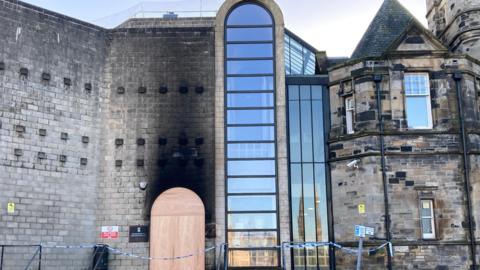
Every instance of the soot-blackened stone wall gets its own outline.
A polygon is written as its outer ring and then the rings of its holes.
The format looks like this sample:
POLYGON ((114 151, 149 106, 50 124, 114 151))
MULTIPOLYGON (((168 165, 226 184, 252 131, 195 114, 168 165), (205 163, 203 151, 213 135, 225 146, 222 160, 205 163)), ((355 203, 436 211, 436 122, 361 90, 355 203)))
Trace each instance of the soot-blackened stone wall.
MULTIPOLYGON (((128 243, 128 225, 148 225, 151 206, 159 194, 169 188, 176 187, 186 187, 199 194, 205 204, 207 224, 214 222, 214 59, 214 41, 213 20, 197 19, 187 19, 167 20, 135 20, 135 26, 142 25, 146 28, 128 28, 132 23, 126 22, 123 27, 111 31, 111 44, 106 78, 109 82, 108 103, 105 126, 108 132, 101 144, 104 155, 100 183, 101 189, 99 207, 98 226, 120 226, 120 238, 107 243, 138 254, 148 255, 148 243, 128 243), (138 183, 143 181, 148 182, 148 188, 144 191, 140 189, 138 183)), ((115 269, 129 269, 133 266, 145 266, 149 263, 116 257, 110 264, 115 269)), ((214 229, 207 234, 207 245, 213 244, 208 240, 215 236, 214 229)), ((207 225, 207 230, 215 226, 207 225)), ((207 260, 207 264, 213 263, 207 260)))

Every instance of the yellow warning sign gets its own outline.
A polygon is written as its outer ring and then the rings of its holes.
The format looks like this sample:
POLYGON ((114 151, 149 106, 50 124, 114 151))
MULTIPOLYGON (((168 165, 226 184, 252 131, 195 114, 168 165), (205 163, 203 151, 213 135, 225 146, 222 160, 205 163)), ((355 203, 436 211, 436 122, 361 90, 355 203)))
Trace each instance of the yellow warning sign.
POLYGON ((7 210, 8 214, 13 214, 15 211, 15 203, 11 202, 9 202, 7 206, 7 210))
POLYGON ((366 210, 365 204, 364 203, 360 203, 358 206, 358 210, 359 214, 365 214, 366 210))

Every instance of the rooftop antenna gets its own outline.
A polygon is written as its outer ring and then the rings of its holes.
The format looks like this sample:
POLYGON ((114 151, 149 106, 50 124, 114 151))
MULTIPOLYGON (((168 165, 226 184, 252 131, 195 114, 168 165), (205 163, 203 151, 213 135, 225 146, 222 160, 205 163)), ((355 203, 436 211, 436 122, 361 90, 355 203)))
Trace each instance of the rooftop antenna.
POLYGON ((203 17, 203 0, 200 0, 200 17, 203 17))

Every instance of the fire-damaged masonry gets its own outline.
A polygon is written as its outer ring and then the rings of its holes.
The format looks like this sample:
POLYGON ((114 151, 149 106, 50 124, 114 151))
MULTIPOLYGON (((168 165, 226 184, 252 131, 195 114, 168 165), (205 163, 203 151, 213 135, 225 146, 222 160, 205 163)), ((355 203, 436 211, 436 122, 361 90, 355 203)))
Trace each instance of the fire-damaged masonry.
MULTIPOLYGON (((276 246, 284 242, 334 242, 354 249, 358 243, 353 227, 359 224, 375 228, 375 235, 364 242, 368 248, 392 242, 393 254, 386 249, 363 257, 364 269, 480 269, 480 81, 480 2, 476 0, 427 0, 429 30, 419 22, 396 0, 385 0, 350 59, 329 58, 285 28, 282 12, 274 0, 226 0, 215 17, 193 18, 133 18, 110 30, 15 0, 0 0, 0 244, 4 269, 24 268, 35 251, 35 245, 43 244, 42 269, 92 269, 92 249, 64 250, 46 247, 101 243, 138 256, 151 256, 149 233, 152 205, 163 191, 178 187, 189 189, 198 195, 204 203, 206 248, 229 242, 228 265, 233 269, 298 269, 353 269, 357 257, 333 248, 281 252, 276 246), (248 85, 262 80, 255 89, 248 85), (248 20, 240 16, 249 10, 248 20), (23 245, 15 249, 2 245, 23 245)), ((114 270, 148 270, 150 261, 112 254, 103 264, 114 270)), ((218 250, 206 253, 206 269, 214 269, 224 261, 218 250)))

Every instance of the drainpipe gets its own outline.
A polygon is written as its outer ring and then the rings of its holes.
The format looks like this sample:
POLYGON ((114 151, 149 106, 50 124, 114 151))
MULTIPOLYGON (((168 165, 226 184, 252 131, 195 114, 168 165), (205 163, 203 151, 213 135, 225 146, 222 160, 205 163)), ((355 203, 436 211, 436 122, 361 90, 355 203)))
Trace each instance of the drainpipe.
MULTIPOLYGON (((381 95, 381 87, 382 75, 376 73, 373 77, 375 84, 377 95, 377 106, 379 125, 379 136, 380 144, 381 162, 382 178, 384 193, 384 202, 385 224, 384 224, 386 232, 386 241, 390 242, 391 240, 390 224, 389 203, 387 185, 386 165, 385 158, 384 132, 384 126, 382 110, 381 95)), ((393 268, 392 254, 390 254, 390 249, 387 249, 387 266, 389 270, 392 270, 393 268)))
POLYGON ((461 88, 461 82, 464 75, 458 71, 453 74, 453 78, 455 82, 456 90, 458 113, 458 118, 460 126, 463 156, 463 166, 464 186, 466 194, 467 205, 468 219, 469 232, 470 240, 470 247, 472 263, 472 269, 477 269, 476 254, 476 244, 472 216, 472 206, 470 190, 470 178, 469 163, 467 151, 467 138, 463 116, 463 112, 464 113, 462 100, 463 98, 461 88))

